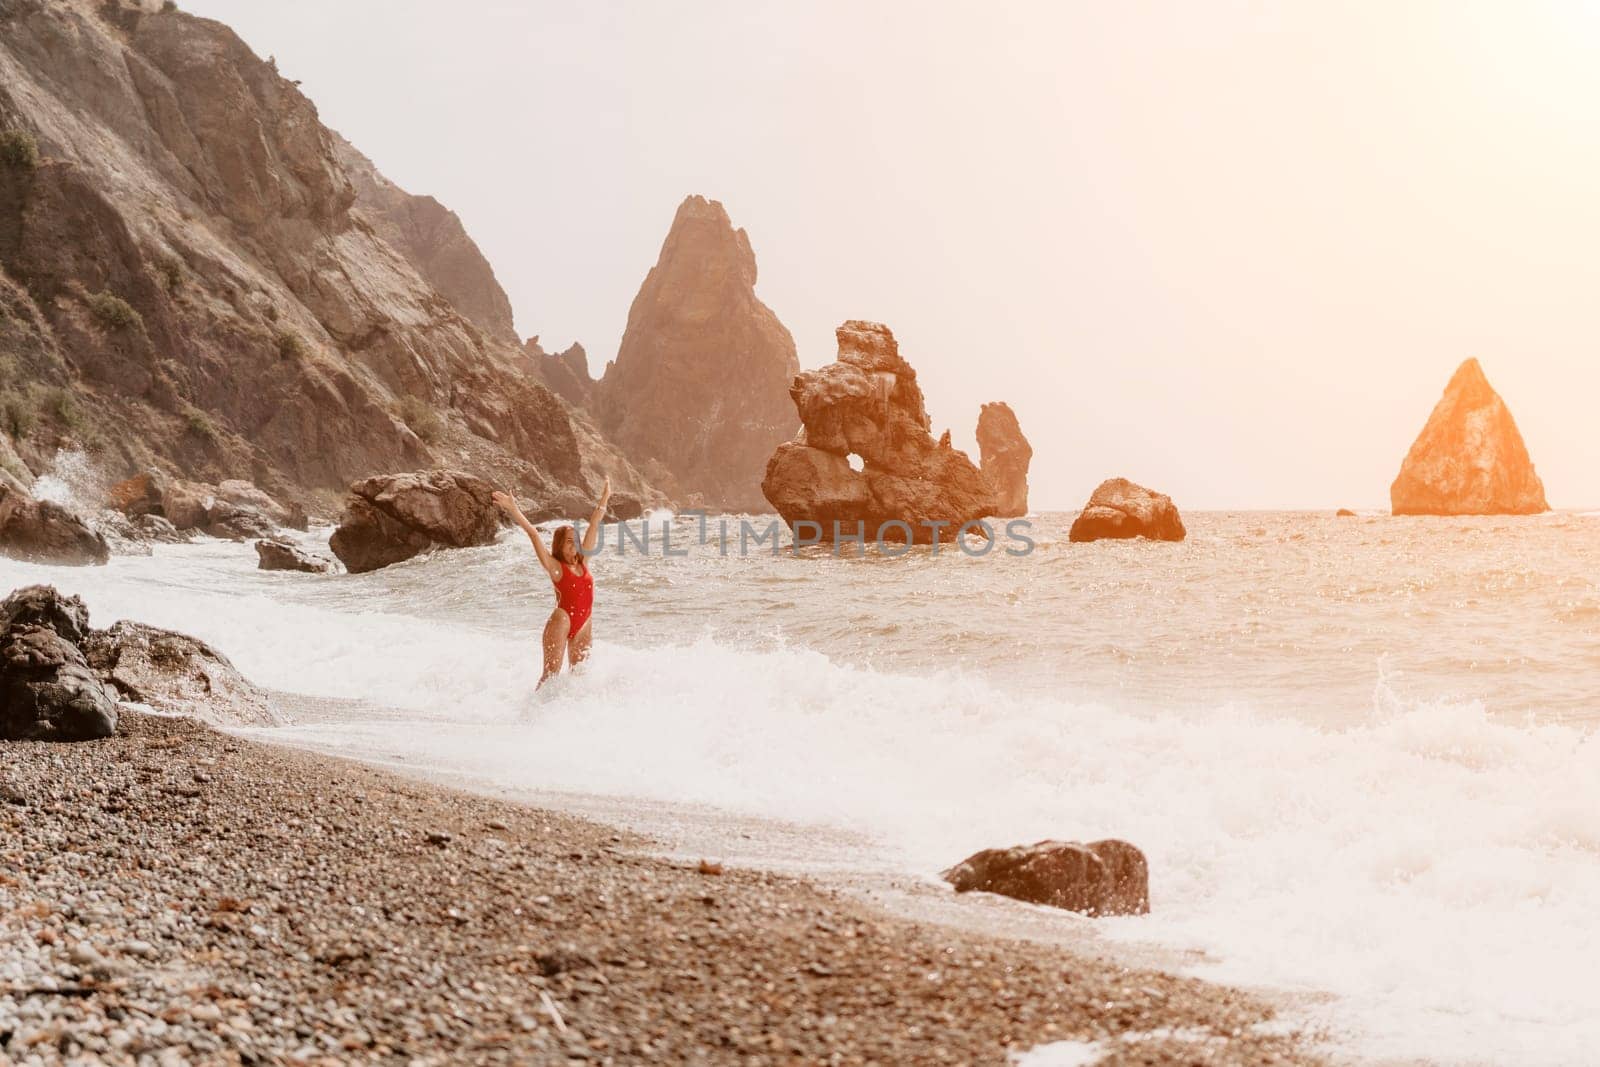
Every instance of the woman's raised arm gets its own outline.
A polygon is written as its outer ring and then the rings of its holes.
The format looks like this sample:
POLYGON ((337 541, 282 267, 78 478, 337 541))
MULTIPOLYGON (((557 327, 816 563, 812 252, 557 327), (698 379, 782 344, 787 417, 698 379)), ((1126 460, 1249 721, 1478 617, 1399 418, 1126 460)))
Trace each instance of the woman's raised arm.
POLYGON ((559 581, 561 577, 560 566, 546 547, 538 530, 522 512, 515 499, 507 493, 497 491, 492 494, 493 502, 505 513, 525 532, 532 544, 542 565, 553 581, 559 581))
POLYGON ((582 552, 586 558, 592 556, 596 550, 599 534, 611 493, 611 487, 609 475, 604 480, 602 493, 592 513, 582 541, 582 552))

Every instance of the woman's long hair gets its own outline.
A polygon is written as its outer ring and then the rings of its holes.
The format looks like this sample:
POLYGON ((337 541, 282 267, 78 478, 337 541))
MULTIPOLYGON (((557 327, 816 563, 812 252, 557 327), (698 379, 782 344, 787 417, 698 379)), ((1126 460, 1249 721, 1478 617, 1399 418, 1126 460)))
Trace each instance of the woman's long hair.
MULTIPOLYGON (((552 545, 552 554, 563 564, 567 563, 566 550, 568 544, 577 542, 575 530, 571 525, 558 528, 554 533, 552 545)), ((579 553, 581 563, 581 553, 579 553)))

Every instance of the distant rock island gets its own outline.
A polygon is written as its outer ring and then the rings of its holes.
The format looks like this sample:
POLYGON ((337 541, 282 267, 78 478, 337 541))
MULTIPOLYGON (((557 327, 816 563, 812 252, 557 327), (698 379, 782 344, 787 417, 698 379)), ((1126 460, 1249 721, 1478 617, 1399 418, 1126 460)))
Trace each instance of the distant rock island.
POLYGON ((1417 439, 1411 447, 1389 492, 1394 515, 1457 515, 1534 514, 1549 510, 1543 487, 1510 411, 1489 383, 1477 359, 1468 359, 1457 369, 1417 439))
POLYGON ((681 203, 659 255, 632 304, 618 355, 598 384, 596 406, 602 431, 681 501, 729 510, 765 510, 760 488, 763 471, 774 446, 794 435, 798 422, 787 392, 799 365, 793 338, 774 313, 755 296, 756 260, 746 231, 734 228, 721 203, 692 195, 681 203))
MULTIPOLYGON (((883 324, 852 320, 837 328, 838 357, 835 363, 796 375, 790 390, 802 424, 800 434, 771 453, 761 490, 786 522, 817 522, 824 539, 832 539, 834 524, 853 534, 862 523, 869 541, 888 522, 906 523, 915 542, 930 543, 937 522, 949 526, 940 539, 948 543, 962 523, 999 514, 995 486, 963 452, 952 447, 948 431, 936 442, 915 371, 901 355, 892 332, 883 324)), ((883 539, 898 540, 904 535, 890 530, 883 539)))

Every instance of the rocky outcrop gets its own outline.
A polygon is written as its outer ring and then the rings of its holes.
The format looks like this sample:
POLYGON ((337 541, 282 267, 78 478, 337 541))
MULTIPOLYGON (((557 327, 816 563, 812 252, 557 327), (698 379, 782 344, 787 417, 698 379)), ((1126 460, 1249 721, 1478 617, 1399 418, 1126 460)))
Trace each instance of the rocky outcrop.
POLYGON ((119 621, 107 629, 89 632, 81 644, 89 666, 126 700, 146 704, 162 711, 193 716, 213 723, 231 725, 276 725, 282 721, 263 691, 243 677, 227 658, 206 643, 183 634, 135 622, 119 621))
POLYGON ((1543 487, 1509 409, 1488 382, 1477 359, 1468 359, 1458 368, 1409 451, 1389 492, 1394 515, 1446 515, 1535 514, 1549 510, 1543 487))
POLYGON ((333 568, 332 562, 306 552, 294 545, 284 541, 272 539, 264 539, 256 542, 255 547, 258 557, 258 570, 280 570, 319 574, 330 572, 333 568))
POLYGON ((492 338, 507 344, 517 344, 511 302, 498 282, 492 268, 455 213, 430 196, 409 194, 379 173, 371 161, 345 139, 330 131, 336 156, 355 187, 355 208, 370 220, 379 236, 412 264, 422 276, 462 314, 492 338))
POLYGON ((1025 516, 1028 510, 1028 490, 1027 475, 1033 452, 1010 406, 1003 402, 983 404, 975 433, 980 452, 980 469, 994 488, 996 499, 995 515, 1005 517, 1025 516))
POLYGON ((632 304, 623 340, 596 393, 600 428, 637 462, 671 482, 681 498, 697 498, 707 506, 732 510, 762 510, 760 486, 765 465, 775 446, 794 435, 797 422, 787 394, 798 364, 793 338, 774 313, 755 296, 756 262, 747 234, 733 227, 722 204, 692 195, 681 204, 658 257, 632 304))
POLYGON ((590 375, 586 350, 576 342, 560 353, 552 354, 545 351, 536 336, 524 343, 524 349, 542 382, 565 401, 577 408, 588 410, 594 406, 596 383, 590 375))
POLYGON ((1101 482, 1070 528, 1069 540, 1075 542, 1115 539, 1145 538, 1168 541, 1182 541, 1187 531, 1171 498, 1121 478, 1114 478, 1101 482))
POLYGON ((1147 914, 1149 910, 1148 867, 1143 853, 1136 847, 1119 839, 1098 841, 1086 844, 1048 840, 1029 845, 979 851, 942 875, 958 892, 983 891, 1096 916, 1147 914))
POLYGON ((0 165, 0 300, 8 362, 0 377, 0 399, 22 463, 39 472, 64 442, 102 441, 110 474, 155 467, 207 485, 246 476, 284 503, 332 505, 350 482, 377 472, 429 467, 445 454, 527 494, 595 493, 604 474, 620 489, 657 501, 661 494, 591 425, 529 375, 501 294, 477 251, 446 210, 385 186, 342 151, 308 99, 220 23, 187 15, 171 4, 0 3, 0 128, 24 130, 37 141, 42 158, 32 166, 0 165))
POLYGON ((862 523, 869 541, 883 528, 885 540, 904 540, 904 530, 883 526, 896 521, 908 525, 914 541, 928 544, 943 525, 941 540, 948 542, 963 523, 996 513, 995 489, 964 453, 951 447, 947 436, 935 442, 915 371, 900 355, 892 332, 881 324, 851 320, 835 331, 840 351, 836 363, 795 376, 790 392, 803 426, 799 435, 772 452, 761 490, 787 523, 816 522, 827 540, 837 532, 855 534, 862 523), (852 454, 861 460, 859 472, 849 462, 852 454))
POLYGON ((436 547, 466 547, 493 543, 503 521, 492 501, 493 488, 485 480, 449 469, 372 477, 352 485, 343 518, 330 539, 330 547, 351 573, 367 572, 408 559, 436 547))
POLYGON ((1356 512, 1347 508, 1339 508, 1335 513, 1335 517, 1347 518, 1357 516, 1356 512))
POLYGON ((110 736, 117 726, 117 702, 84 658, 81 646, 88 634, 88 611, 79 597, 61 597, 52 587, 32 586, 14 591, 0 606, 0 740, 80 741, 110 736))
POLYGON ((0 553, 31 562, 74 565, 102 565, 108 562, 111 552, 108 540, 81 518, 54 502, 34 499, 13 479, 0 479, 0 553))

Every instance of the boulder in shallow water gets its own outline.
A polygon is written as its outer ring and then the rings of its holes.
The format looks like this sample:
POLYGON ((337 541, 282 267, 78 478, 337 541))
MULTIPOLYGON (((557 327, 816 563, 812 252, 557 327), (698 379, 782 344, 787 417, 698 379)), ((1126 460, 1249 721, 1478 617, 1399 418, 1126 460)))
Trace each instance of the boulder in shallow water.
POLYGON ((310 554, 287 542, 273 539, 256 541, 255 546, 258 556, 258 570, 280 570, 313 573, 327 573, 332 570, 333 562, 310 554))
POLYGON ((1097 916, 1143 914, 1149 913, 1148 865, 1140 849, 1121 840, 1104 840, 1086 844, 1047 840, 1029 845, 979 851, 942 874, 958 892, 983 891, 1097 916))
POLYGON ((1488 382, 1477 359, 1468 359, 1458 368, 1404 460, 1390 491, 1394 515, 1454 515, 1533 514, 1549 511, 1543 488, 1509 408, 1488 382))
POLYGON ((89 632, 83 646, 88 664, 127 700, 144 703, 165 712, 189 715, 214 723, 230 725, 275 725, 282 721, 262 690, 245 679, 225 656, 204 642, 180 633, 124 620, 107 629, 89 632))
POLYGON ((607 522, 629 521, 641 518, 644 513, 644 507, 642 501, 635 497, 619 494, 612 497, 603 520, 607 522))
POLYGON ((1187 531, 1171 498, 1121 478, 1112 478, 1099 485, 1069 531, 1069 541, 1084 542, 1106 539, 1146 538, 1169 541, 1182 541, 1187 531))
POLYGON ((208 519, 202 530, 207 534, 218 538, 237 541, 269 537, 276 533, 279 525, 266 515, 249 506, 233 504, 225 501, 217 501, 209 508, 208 519))
POLYGON ((73 565, 102 565, 108 562, 111 552, 106 538, 94 530, 81 518, 54 502, 33 499, 14 482, 0 482, 0 553, 31 562, 73 565))
POLYGON ((451 470, 436 470, 373 477, 354 484, 340 523, 330 539, 330 547, 351 573, 361 573, 406 560, 434 547, 466 547, 493 543, 502 525, 501 514, 492 501, 492 487, 481 478, 451 470))
POLYGON ((1339 508, 1335 513, 1335 517, 1356 517, 1356 512, 1347 508, 1339 508))
POLYGON ((288 526, 304 521, 304 509, 297 509, 284 505, 250 482, 240 479, 226 479, 217 484, 215 493, 216 499, 263 516, 275 526, 288 526))
POLYGON ((80 598, 60 596, 52 587, 32 586, 15 591, 0 606, 0 739, 67 741, 86 740, 110 736, 117 726, 117 702, 86 661, 79 644, 87 631, 88 613, 80 598))
POLYGON ((163 499, 168 480, 163 474, 153 469, 148 469, 131 477, 113 484, 107 492, 107 505, 131 518, 149 514, 161 514, 163 509, 163 499))

